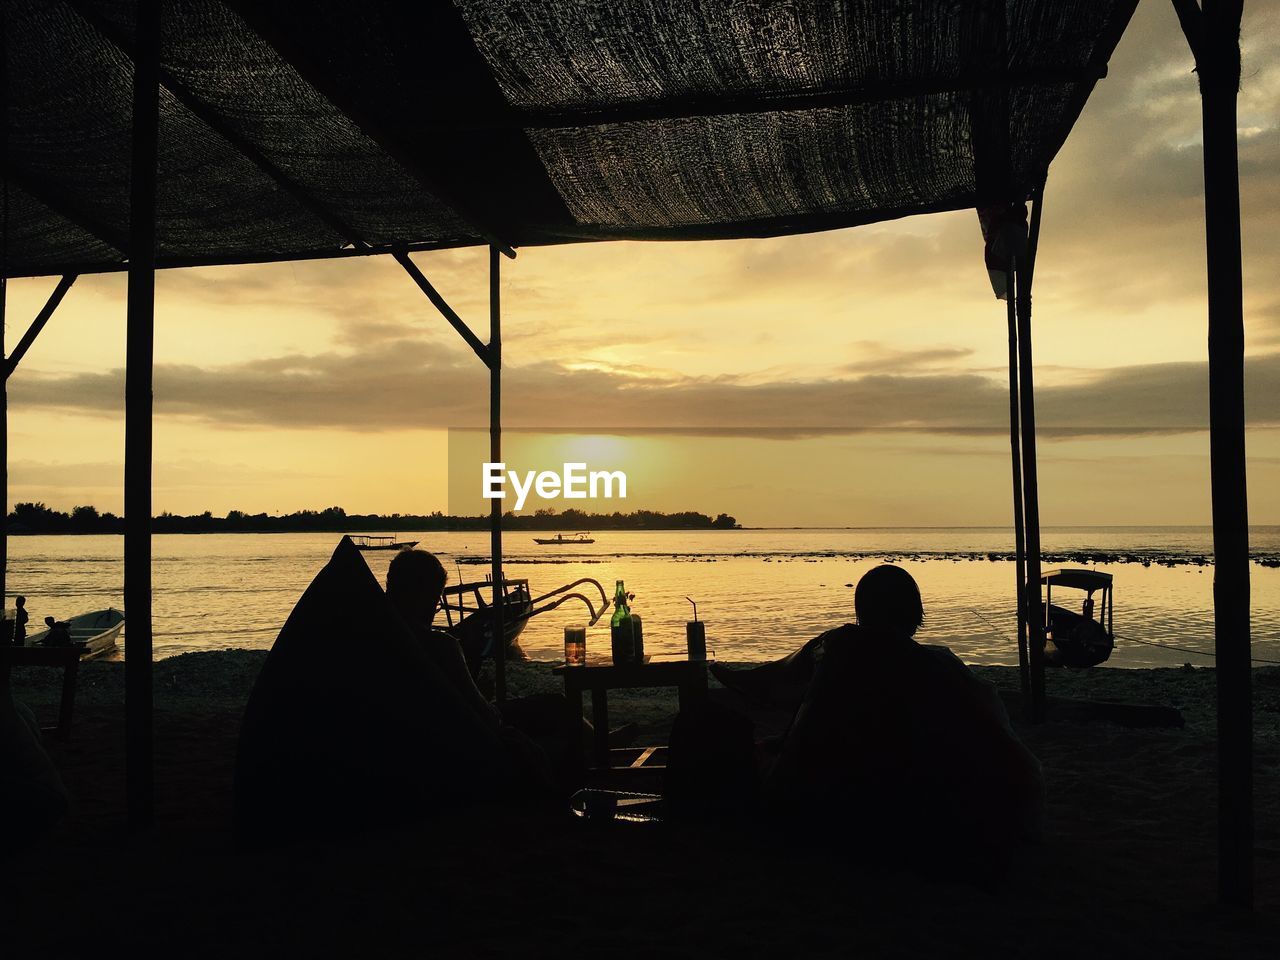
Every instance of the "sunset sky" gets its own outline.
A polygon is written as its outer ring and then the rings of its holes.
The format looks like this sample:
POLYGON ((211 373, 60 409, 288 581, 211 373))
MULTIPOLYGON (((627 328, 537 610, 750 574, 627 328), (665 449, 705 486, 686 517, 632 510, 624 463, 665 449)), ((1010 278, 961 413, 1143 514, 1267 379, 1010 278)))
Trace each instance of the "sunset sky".
MULTIPOLYGON (((1001 525, 1010 519, 1005 305, 991 297, 976 216, 966 211, 816 235, 762 241, 598 244, 524 249, 503 264, 504 422, 511 427, 507 458, 519 469, 557 468, 565 457, 589 456, 592 468, 628 470, 630 498, 607 507, 729 512, 748 525, 1001 525)), ((447 431, 487 423, 486 370, 392 260, 368 259, 162 272, 157 278, 155 511, 288 511, 339 504, 351 512, 479 511, 457 490, 479 466, 461 455, 473 435, 447 431)), ((1035 342, 1044 524, 1209 522, 1205 296, 1199 102, 1190 56, 1169 3, 1143 3, 1049 176, 1035 287, 1035 342)), ((81 503, 121 510, 125 283, 123 275, 82 278, 10 382, 10 503, 37 499, 64 510, 81 503)), ((1239 128, 1244 222, 1251 520, 1280 524, 1280 71, 1280 2, 1246 7, 1239 128)), ((416 256, 417 262, 480 336, 487 339, 487 252, 476 249, 416 256)), ((11 348, 54 284, 52 279, 11 282, 6 344, 11 348)))

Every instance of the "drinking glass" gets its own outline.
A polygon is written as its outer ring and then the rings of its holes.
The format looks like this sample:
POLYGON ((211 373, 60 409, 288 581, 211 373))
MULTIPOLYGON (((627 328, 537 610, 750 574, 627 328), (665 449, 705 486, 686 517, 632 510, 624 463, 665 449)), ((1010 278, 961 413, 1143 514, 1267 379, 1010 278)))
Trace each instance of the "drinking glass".
POLYGON ((568 666, 584 666, 586 659, 586 626, 565 626, 564 633, 565 661, 568 666))

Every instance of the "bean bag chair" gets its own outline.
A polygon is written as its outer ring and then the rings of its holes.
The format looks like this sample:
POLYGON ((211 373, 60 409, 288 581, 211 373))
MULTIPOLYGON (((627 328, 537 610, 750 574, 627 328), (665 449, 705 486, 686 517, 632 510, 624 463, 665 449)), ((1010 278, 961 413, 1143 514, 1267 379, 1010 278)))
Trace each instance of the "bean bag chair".
POLYGON ((235 818, 238 835, 249 842, 273 842, 304 835, 353 833, 370 826, 404 821, 517 791, 524 780, 496 722, 488 724, 467 708, 422 650, 421 642, 396 612, 352 541, 344 536, 331 558, 301 597, 276 639, 252 690, 242 722, 235 769, 235 818))

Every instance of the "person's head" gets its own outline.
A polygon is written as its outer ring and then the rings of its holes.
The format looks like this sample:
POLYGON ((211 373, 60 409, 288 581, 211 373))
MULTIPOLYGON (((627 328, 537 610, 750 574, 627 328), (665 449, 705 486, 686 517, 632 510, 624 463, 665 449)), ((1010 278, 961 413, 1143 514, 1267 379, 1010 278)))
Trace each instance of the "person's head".
POLYGON ((407 549, 397 553, 388 567, 386 588, 387 596, 398 609, 410 619, 430 622, 440 601, 447 578, 447 573, 435 555, 425 550, 407 549))
POLYGON ((15 597, 15 603, 18 608, 21 608, 25 606, 25 596, 19 596, 15 597))
POLYGON ((896 565, 884 564, 872 569, 861 578, 856 587, 854 601, 856 618, 860 626, 909 637, 914 635, 924 619, 922 602, 918 586, 909 573, 896 565))

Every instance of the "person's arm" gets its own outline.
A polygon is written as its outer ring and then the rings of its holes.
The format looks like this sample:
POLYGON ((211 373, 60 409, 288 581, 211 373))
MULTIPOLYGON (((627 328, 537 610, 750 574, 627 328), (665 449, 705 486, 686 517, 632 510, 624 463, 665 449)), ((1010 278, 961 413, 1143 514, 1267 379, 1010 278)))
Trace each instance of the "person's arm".
POLYGON ((446 679, 471 709, 487 723, 501 724, 501 716, 497 708, 488 702, 477 686, 469 670, 457 640, 449 634, 433 629, 427 636, 427 648, 446 679))

